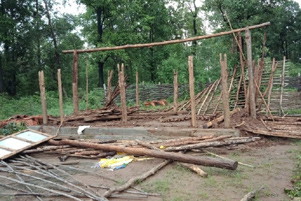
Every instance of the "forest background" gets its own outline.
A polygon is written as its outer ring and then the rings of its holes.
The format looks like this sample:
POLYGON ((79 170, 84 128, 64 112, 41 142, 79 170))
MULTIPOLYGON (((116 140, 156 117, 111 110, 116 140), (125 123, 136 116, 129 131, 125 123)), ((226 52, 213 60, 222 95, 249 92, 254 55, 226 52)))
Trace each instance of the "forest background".
MULTIPOLYGON (((208 34, 208 26, 212 33, 235 29, 270 21, 271 25, 265 29, 252 30, 253 59, 257 60, 261 58, 264 34, 267 33, 267 40, 265 50, 265 60, 270 60, 274 57, 281 61, 284 55, 290 62, 290 76, 295 77, 301 72, 301 14, 299 4, 292 0, 198 0, 90 0, 77 0, 76 4, 84 6, 84 12, 80 14, 61 14, 57 8, 57 0, 0 0, 0 119, 5 119, 12 115, 19 113, 31 115, 41 113, 38 78, 38 71, 44 70, 47 95, 48 114, 58 115, 57 70, 61 68, 64 93, 64 106, 65 114, 72 114, 72 54, 63 54, 62 50, 115 46, 130 44, 157 42, 184 38, 208 34)), ((232 35, 219 37, 200 41, 147 48, 132 49, 84 54, 80 54, 79 65, 79 81, 80 109, 85 109, 86 67, 88 65, 89 83, 89 108, 101 107, 104 94, 102 88, 106 82, 108 70, 114 70, 113 85, 117 82, 117 63, 124 63, 129 84, 135 83, 135 72, 138 71, 140 82, 149 83, 172 83, 174 70, 178 71, 180 84, 188 83, 187 56, 194 55, 195 82, 200 83, 204 86, 220 77, 219 53, 227 53, 229 71, 233 70, 234 66, 239 64, 239 54, 232 35)), ((65 9, 69 9, 68 1, 64 0, 65 9)))

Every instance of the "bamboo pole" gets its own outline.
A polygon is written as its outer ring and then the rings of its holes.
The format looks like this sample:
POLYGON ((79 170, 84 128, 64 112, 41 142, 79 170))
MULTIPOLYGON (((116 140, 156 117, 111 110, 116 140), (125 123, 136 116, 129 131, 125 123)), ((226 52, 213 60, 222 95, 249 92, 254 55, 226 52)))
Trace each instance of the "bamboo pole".
POLYGON ((72 50, 64 50, 61 52, 66 53, 74 53, 72 52, 76 51, 79 53, 84 53, 101 51, 105 51, 116 50, 133 48, 150 47, 165 45, 171 44, 182 43, 186 42, 199 40, 222 36, 247 30, 247 29, 251 30, 271 25, 270 24, 270 22, 267 22, 260 24, 242 28, 229 31, 221 32, 219 33, 193 37, 185 39, 174 40, 168 41, 150 43, 140 44, 131 44, 120 46, 110 47, 106 47, 90 49, 72 50))
POLYGON ((178 104, 178 72, 176 71, 174 71, 174 84, 173 82, 174 86, 174 100, 173 105, 174 103, 173 108, 174 112, 177 112, 178 104))
POLYGON ((139 75, 137 70, 136 73, 136 106, 139 106, 139 75))
POLYGON ((279 103, 280 109, 280 116, 283 116, 284 115, 283 104, 283 97, 284 83, 285 67, 286 58, 284 55, 283 60, 283 64, 282 68, 281 81, 280 96, 280 105, 279 103))
POLYGON ((121 64, 121 70, 119 65, 118 63, 117 69, 118 67, 119 77, 119 81, 120 93, 121 101, 122 115, 122 119, 121 119, 123 124, 126 124, 127 120, 127 116, 126 99, 125 85, 124 72, 124 64, 121 64))
POLYGON ((44 125, 48 124, 47 109, 46 97, 44 78, 44 73, 43 71, 39 71, 38 76, 39 74, 39 81, 40 93, 41 99, 42 111, 43 123, 44 125))
POLYGON ((195 97, 194 86, 194 82, 193 65, 193 56, 189 56, 188 59, 189 78, 190 97, 191 101, 191 125, 192 127, 196 127, 196 112, 195 97))
POLYGON ((247 58, 248 66, 249 84, 249 94, 250 112, 250 116, 254 119, 256 119, 256 107, 255 96, 254 79, 253 75, 254 76, 252 64, 252 46, 251 37, 251 33, 249 29, 246 29, 245 33, 247 49, 247 58))
POLYGON ((229 128, 230 126, 230 118, 229 101, 229 95, 227 83, 228 76, 227 73, 227 56, 228 55, 224 54, 224 59, 223 61, 222 54, 220 54, 220 59, 221 71, 222 89, 223 108, 224 114, 224 124, 226 128, 229 128))
POLYGON ((73 54, 73 65, 72 82, 73 98, 73 110, 74 114, 77 114, 79 112, 78 97, 78 55, 77 51, 74 51, 73 54))
POLYGON ((58 69, 58 75, 57 73, 58 79, 58 84, 59 98, 60 114, 60 123, 62 124, 64 118, 63 103, 62 87, 61 76, 61 69, 58 69))

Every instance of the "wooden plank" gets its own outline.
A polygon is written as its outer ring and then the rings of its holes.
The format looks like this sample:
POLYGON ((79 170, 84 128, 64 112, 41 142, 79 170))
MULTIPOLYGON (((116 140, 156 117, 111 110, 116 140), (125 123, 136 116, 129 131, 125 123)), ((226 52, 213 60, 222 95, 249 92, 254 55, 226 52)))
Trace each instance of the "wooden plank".
POLYGON ((48 124, 47 107, 46 98, 45 86, 44 79, 44 73, 43 71, 39 71, 38 76, 39 74, 39 82, 40 92, 41 100, 42 110, 43 124, 46 125, 48 124))
POLYGON ((254 76, 252 62, 252 46, 251 37, 251 33, 249 29, 246 29, 245 34, 247 49, 247 61, 248 65, 249 85, 249 94, 250 112, 250 116, 254 119, 256 119, 256 108, 255 95, 254 80, 254 76))
POLYGON ((174 87, 174 95, 173 108, 174 112, 177 112, 178 104, 178 72, 176 71, 174 71, 174 83, 173 81, 174 87))
POLYGON ((193 56, 189 56, 188 58, 188 62, 189 78, 189 85, 190 93, 191 109, 191 125, 192 127, 196 127, 196 108, 195 99, 194 82, 193 65, 193 56))
POLYGON ((72 82, 73 99, 73 110, 74 114, 77 114, 79 112, 78 97, 78 53, 75 51, 74 50, 73 57, 73 65, 72 82))
POLYGON ((62 123, 64 118, 63 103, 62 87, 61 76, 61 69, 58 69, 58 74, 57 72, 58 80, 58 84, 59 98, 60 114, 60 123, 62 123))
POLYGON ((222 36, 231 34, 247 30, 248 28, 249 30, 263 27, 271 25, 270 24, 270 22, 266 22, 261 24, 260 24, 242 28, 229 31, 206 35, 202 36, 198 36, 185 39, 173 40, 169 41, 157 42, 141 44, 132 44, 120 46, 110 47, 104 47, 91 49, 73 50, 64 50, 61 52, 66 53, 73 53, 74 51, 78 51, 76 52, 80 53, 94 52, 101 51, 105 51, 116 50, 133 48, 150 47, 165 45, 171 44, 182 43, 192 41, 200 40, 209 38, 222 36))
POLYGON ((222 54, 220 54, 220 62, 221 68, 222 92, 223 105, 224 117, 224 122, 225 128, 229 128, 230 126, 230 118, 229 101, 229 95, 227 83, 228 78, 227 71, 227 56, 228 55, 224 54, 224 59, 223 61, 222 54))

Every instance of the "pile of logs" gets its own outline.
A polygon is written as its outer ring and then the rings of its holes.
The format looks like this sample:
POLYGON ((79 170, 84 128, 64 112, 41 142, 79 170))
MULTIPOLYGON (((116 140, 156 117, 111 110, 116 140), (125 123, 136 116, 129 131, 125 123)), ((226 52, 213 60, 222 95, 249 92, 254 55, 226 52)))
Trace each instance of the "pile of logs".
POLYGON ((146 141, 141 141, 137 140, 133 141, 108 141, 104 142, 100 141, 96 142, 88 142, 84 140, 70 140, 66 139, 60 140, 49 140, 48 142, 50 145, 22 152, 27 154, 40 152, 60 154, 68 156, 71 156, 87 158, 99 158, 113 155, 117 152, 121 152, 132 155, 139 156, 146 156, 159 158, 197 165, 210 166, 235 170, 237 167, 237 162, 230 160, 212 158, 195 156, 188 154, 184 154, 184 152, 191 151, 199 151, 204 148, 213 147, 230 146, 244 143, 253 142, 259 139, 258 137, 233 137, 229 135, 216 137, 212 136, 188 137, 168 140, 146 141))

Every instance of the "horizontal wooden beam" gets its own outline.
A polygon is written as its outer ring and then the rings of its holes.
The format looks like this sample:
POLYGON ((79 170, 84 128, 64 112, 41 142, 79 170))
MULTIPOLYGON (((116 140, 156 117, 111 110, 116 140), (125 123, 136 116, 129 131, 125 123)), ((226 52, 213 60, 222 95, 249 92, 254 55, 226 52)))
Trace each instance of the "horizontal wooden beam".
POLYGON ((61 52, 66 53, 72 53, 77 50, 77 53, 85 53, 101 51, 106 51, 117 50, 135 48, 147 47, 151 47, 165 45, 194 41, 199 40, 222 36, 244 31, 248 29, 250 30, 267 26, 271 25, 270 24, 270 22, 266 22, 261 24, 260 24, 242 28, 218 33, 200 36, 193 37, 184 39, 172 40, 168 41, 158 42, 139 44, 130 44, 121 46, 109 47, 103 47, 90 49, 72 50, 64 50, 61 52))

